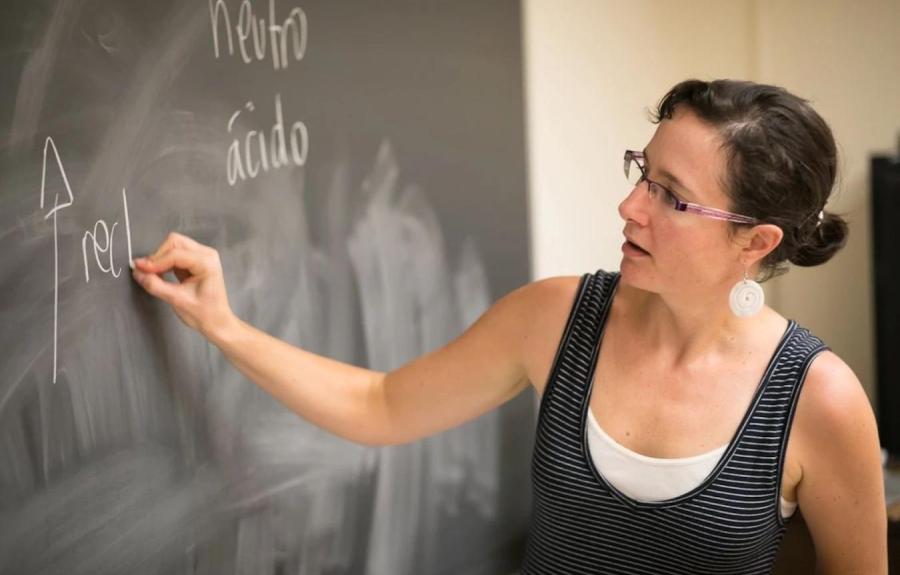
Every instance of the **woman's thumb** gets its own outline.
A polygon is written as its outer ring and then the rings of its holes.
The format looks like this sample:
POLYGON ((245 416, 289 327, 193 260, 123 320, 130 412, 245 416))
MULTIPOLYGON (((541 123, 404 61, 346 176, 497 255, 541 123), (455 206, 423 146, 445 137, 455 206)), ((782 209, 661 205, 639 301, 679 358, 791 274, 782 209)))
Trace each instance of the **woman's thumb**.
POLYGON ((172 305, 177 295, 178 290, 177 286, 162 279, 159 275, 142 271, 135 267, 132 274, 134 278, 146 292, 172 305))

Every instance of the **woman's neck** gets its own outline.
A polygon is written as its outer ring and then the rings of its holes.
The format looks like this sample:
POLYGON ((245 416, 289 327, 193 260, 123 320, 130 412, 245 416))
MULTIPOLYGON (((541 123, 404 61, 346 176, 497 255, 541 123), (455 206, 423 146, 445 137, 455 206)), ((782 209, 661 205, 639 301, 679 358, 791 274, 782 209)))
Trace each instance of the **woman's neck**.
POLYGON ((667 356, 673 367, 693 365, 698 361, 706 361, 712 356, 729 357, 747 348, 755 340, 754 336, 763 324, 780 319, 777 313, 766 307, 757 315, 747 318, 739 318, 731 312, 728 300, 728 293, 720 293, 721 289, 703 293, 696 293, 691 296, 653 293, 625 285, 619 285, 622 303, 621 313, 631 315, 629 323, 637 329, 648 346, 667 356))

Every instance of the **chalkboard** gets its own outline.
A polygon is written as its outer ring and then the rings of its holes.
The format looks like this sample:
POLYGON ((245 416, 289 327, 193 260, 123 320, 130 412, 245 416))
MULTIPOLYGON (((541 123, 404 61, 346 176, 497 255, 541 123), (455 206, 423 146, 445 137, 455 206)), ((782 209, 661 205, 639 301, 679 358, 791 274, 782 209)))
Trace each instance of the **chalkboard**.
POLYGON ((247 0, 3 0, 0 17, 0 323, 0 572, 52 574, 509 573, 517 568, 530 509, 529 471, 534 399, 528 393, 471 423, 413 444, 386 448, 363 447, 328 434, 286 410, 229 366, 222 355, 130 280, 128 257, 147 254, 173 229, 220 249, 231 303, 239 316, 262 329, 318 354, 387 371, 454 338, 496 299, 529 280, 520 6, 510 0, 247 0))

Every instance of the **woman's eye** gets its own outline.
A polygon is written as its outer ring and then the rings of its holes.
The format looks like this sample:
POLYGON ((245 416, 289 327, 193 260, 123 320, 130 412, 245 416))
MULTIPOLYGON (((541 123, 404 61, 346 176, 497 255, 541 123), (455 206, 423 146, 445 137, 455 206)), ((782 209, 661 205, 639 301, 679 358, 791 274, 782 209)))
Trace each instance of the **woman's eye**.
POLYGON ((676 200, 675 196, 665 188, 655 183, 650 184, 652 195, 662 198, 665 203, 670 204, 675 204, 676 200))

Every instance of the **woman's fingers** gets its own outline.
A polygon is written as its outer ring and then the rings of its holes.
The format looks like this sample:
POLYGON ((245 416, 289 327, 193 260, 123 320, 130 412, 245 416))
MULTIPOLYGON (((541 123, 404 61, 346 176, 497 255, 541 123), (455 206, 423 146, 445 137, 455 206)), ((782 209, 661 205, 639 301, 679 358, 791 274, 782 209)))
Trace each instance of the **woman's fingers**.
POLYGON ((151 255, 146 258, 152 260, 153 260, 176 246, 178 241, 178 235, 173 232, 168 234, 164 241, 163 241, 151 255))
POLYGON ((159 261, 164 255, 175 250, 182 250, 186 253, 198 254, 202 261, 205 255, 207 261, 211 263, 218 261, 218 252, 214 249, 198 242, 190 237, 174 232, 170 232, 165 241, 157 249, 155 253, 147 258, 152 262, 159 261))
POLYGON ((190 272, 185 270, 175 269, 174 274, 180 283, 187 281, 191 276, 190 272))
POLYGON ((221 265, 217 251, 180 234, 171 233, 152 255, 134 260, 134 278, 147 292, 171 305, 176 313, 187 325, 204 333, 210 329, 229 324, 228 319, 232 314, 227 299, 221 265), (161 276, 172 271, 179 282, 166 281, 161 276))
POLYGON ((149 259, 154 260, 163 254, 174 248, 181 248, 196 251, 201 251, 207 247, 187 236, 174 232, 170 232, 165 239, 159 246, 154 253, 149 256, 149 259))
POLYGON ((195 251, 188 248, 173 247, 169 250, 145 259, 140 259, 135 262, 142 271, 157 274, 162 274, 172 271, 186 271, 192 276, 201 276, 209 271, 209 259, 207 254, 199 251, 195 251))
POLYGON ((159 276, 150 272, 146 272, 137 268, 132 272, 134 278, 142 287, 147 292, 171 305, 173 305, 178 293, 178 287, 164 280, 159 276))

